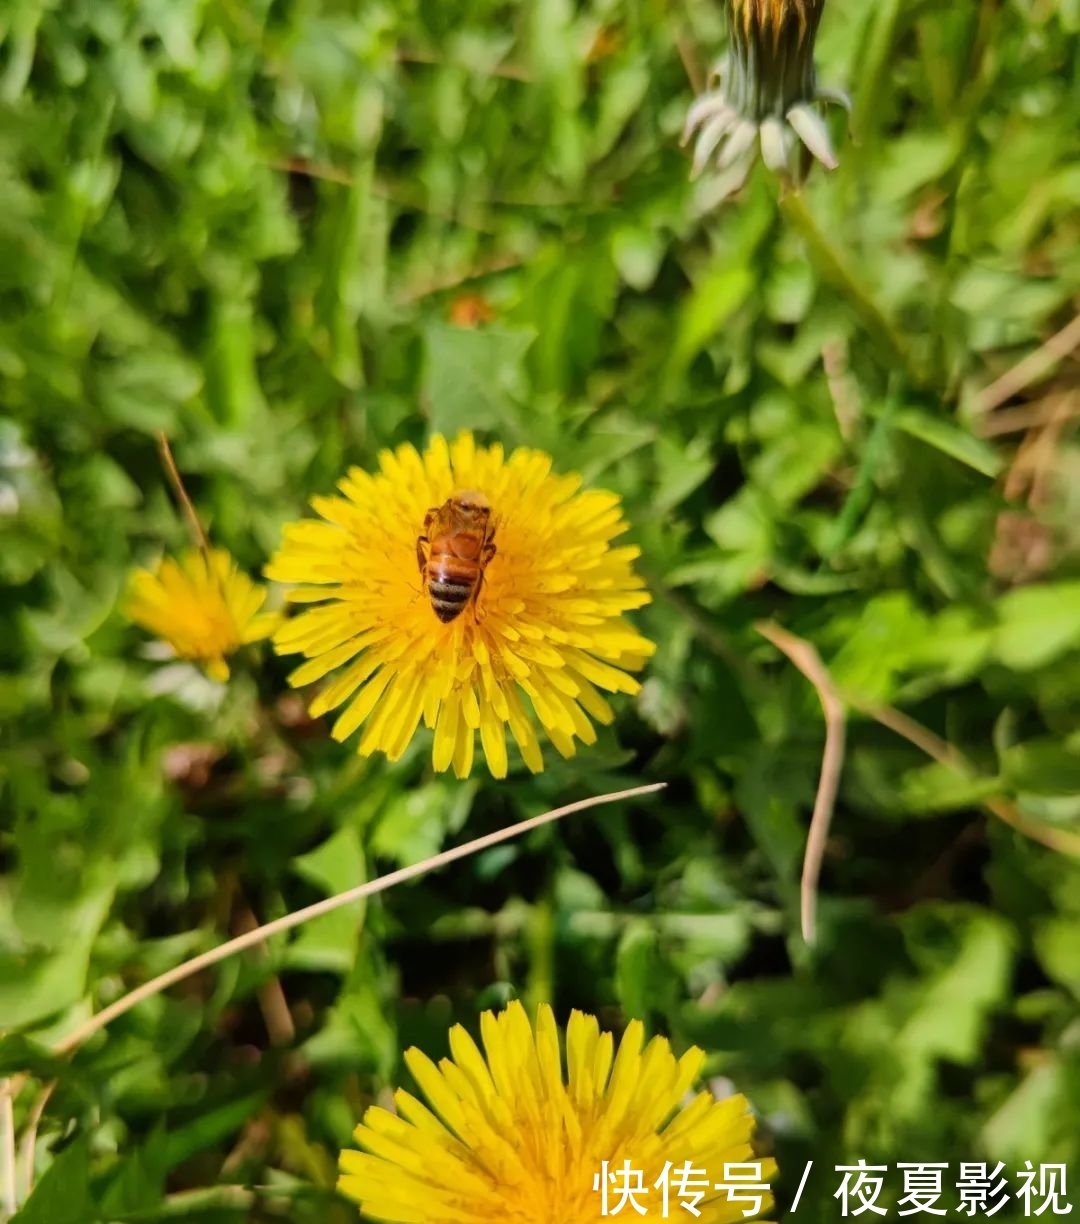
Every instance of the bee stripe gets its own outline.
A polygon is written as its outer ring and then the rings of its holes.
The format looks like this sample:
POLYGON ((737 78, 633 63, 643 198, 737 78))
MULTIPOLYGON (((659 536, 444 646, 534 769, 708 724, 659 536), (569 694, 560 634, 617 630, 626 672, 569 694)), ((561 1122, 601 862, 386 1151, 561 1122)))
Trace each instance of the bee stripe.
POLYGON ((473 592, 473 585, 436 580, 431 580, 428 585, 428 591, 432 607, 439 620, 444 624, 453 621, 467 607, 473 592))
POLYGON ((445 581, 434 580, 429 583, 429 592, 433 600, 448 603, 465 603, 471 595, 473 589, 471 585, 445 581))
POLYGON ((474 578, 479 567, 476 561, 443 554, 436 554, 429 558, 428 565, 429 573, 438 580, 467 582, 474 578))

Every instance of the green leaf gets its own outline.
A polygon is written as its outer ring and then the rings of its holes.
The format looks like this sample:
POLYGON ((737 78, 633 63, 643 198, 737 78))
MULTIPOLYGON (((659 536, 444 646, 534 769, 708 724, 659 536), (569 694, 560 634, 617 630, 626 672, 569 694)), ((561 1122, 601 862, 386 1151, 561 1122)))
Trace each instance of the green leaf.
POLYGON ((901 801, 908 812, 914 815, 931 814, 968 809, 1002 793, 1003 781, 995 777, 970 777, 953 767, 935 762, 905 773, 902 780, 901 801))
POLYGON ((943 962, 920 988, 919 1003, 896 1038, 906 1050, 946 1058, 962 1065, 971 1065, 978 1055, 982 1034, 988 1014, 1007 998, 1017 939, 1011 925, 995 915, 974 908, 937 905, 915 913, 909 924, 909 940, 943 962), (938 940, 945 944, 944 950, 938 948, 938 940), (931 924, 924 933, 923 923, 931 924))
POLYGON ((102 1218, 92 1204, 90 1194, 90 1169, 89 1138, 80 1136, 60 1153, 41 1176, 22 1209, 13 1217, 12 1224, 94 1224, 102 1218))
POLYGON ((513 410, 513 402, 522 389, 522 360, 537 336, 534 331, 523 329, 463 329, 432 321, 424 329, 424 370, 423 395, 428 408, 431 430, 451 438, 463 429, 495 429, 513 410))
POLYGON ((994 654, 1002 664, 1017 671, 1026 671, 1045 666, 1080 644, 1080 581, 1017 588, 1002 596, 997 603, 998 625, 993 644, 994 654))
MULTIPOLYGON (((357 902, 306 923, 288 949, 284 960, 291 967, 345 973, 354 961, 358 940, 363 929, 366 906, 365 902, 357 902)), ((316 886, 328 897, 358 886, 367 880, 366 864, 359 835, 352 824, 346 824, 314 850, 293 860, 293 865, 298 874, 316 886)))
POLYGON ((1040 739, 1011 746, 1001 755, 1002 778, 1012 789, 1038 795, 1076 795, 1080 790, 1080 753, 1071 751, 1055 739, 1040 739))
POLYGON ((996 478, 1000 473, 1004 464, 1001 454, 986 441, 966 431, 949 421, 915 409, 904 409, 896 414, 892 421, 896 428, 922 441, 990 478, 996 478))
POLYGON ((1050 1149, 1055 1133, 1062 1126, 1058 1119, 1072 1107, 1067 1103, 1072 1099, 1064 1069, 1056 1057, 1052 1056, 1028 1073, 1019 1085, 985 1123, 978 1136, 980 1144, 992 1160, 1024 1161, 1031 1158, 1025 1154, 1032 1151, 1041 1152, 1050 1149))
POLYGON ((235 1135, 264 1105, 268 1096, 268 1089, 237 1097, 222 1105, 204 1110, 194 1122, 169 1132, 154 1153, 155 1163, 159 1160, 165 1169, 174 1169, 192 1157, 235 1135))
POLYGON ((1080 1000, 1080 916, 1062 914, 1045 919, 1038 924, 1034 937, 1035 950, 1041 965, 1049 977, 1067 988, 1076 998, 1080 1000))
POLYGON ((158 1122, 146 1142, 121 1158, 117 1166, 111 1170, 105 1190, 98 1196, 102 1212, 108 1216, 147 1212, 159 1206, 164 1199, 166 1175, 169 1170, 167 1133, 163 1122, 158 1122))
POLYGON ((649 1014, 650 982, 657 970, 655 933, 649 924, 642 921, 628 923, 619 941, 616 954, 616 989, 626 1015, 637 1019, 647 1019, 649 1014))
POLYGON ((58 1078, 66 1071, 70 1070, 70 1062, 54 1055, 47 1046, 18 1033, 10 1033, 0 1037, 0 1077, 22 1073, 28 1074, 42 1080, 58 1078))
POLYGON ((66 902, 42 894, 24 897, 24 914, 18 927, 12 925, 0 907, 0 930, 23 945, 19 952, 0 948, 0 1014, 10 1027, 29 1025, 57 1014, 77 1001, 85 990, 92 945, 111 905, 114 889, 107 883, 96 891, 66 902), (34 946, 38 939, 50 938, 58 923, 66 924, 69 936, 55 947, 34 946))
POLYGON ((665 371, 666 386, 673 387, 695 357, 717 334, 748 298, 754 286, 754 279, 749 268, 741 263, 721 264, 706 274, 680 309, 675 324, 674 338, 665 371))

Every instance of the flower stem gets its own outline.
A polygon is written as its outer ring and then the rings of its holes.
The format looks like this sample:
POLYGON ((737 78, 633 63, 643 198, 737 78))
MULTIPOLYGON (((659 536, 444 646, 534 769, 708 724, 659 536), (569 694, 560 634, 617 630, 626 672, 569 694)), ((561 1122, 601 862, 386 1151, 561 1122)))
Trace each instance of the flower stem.
POLYGON ((779 200, 779 207, 786 220, 797 229, 806 243, 811 259, 823 277, 843 293, 871 335, 884 351, 884 359, 891 368, 902 367, 914 385, 924 387, 929 385, 928 375, 911 352, 907 341, 877 304, 869 288, 862 282, 818 223, 807 203, 805 192, 789 191, 779 200))
POLYGON ((530 959, 528 979, 526 986, 526 1007, 532 1015, 540 1003, 552 1003, 554 987, 554 917, 549 885, 532 907, 528 932, 530 959))

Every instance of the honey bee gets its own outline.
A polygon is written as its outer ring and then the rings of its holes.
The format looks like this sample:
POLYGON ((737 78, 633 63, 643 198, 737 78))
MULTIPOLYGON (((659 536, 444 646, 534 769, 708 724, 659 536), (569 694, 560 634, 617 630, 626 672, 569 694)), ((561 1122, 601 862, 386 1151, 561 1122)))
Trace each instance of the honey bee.
POLYGON ((471 490, 455 492, 442 506, 430 509, 425 516, 422 533, 417 538, 416 552, 421 578, 436 616, 444 625, 454 620, 478 598, 485 570, 496 550, 490 504, 481 493, 471 490))

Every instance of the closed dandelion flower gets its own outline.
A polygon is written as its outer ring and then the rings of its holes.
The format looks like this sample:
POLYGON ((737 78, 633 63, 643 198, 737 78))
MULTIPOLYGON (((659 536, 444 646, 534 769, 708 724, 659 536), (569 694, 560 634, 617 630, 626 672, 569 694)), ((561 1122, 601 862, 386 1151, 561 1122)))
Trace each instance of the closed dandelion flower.
POLYGON ((540 1006, 534 1031, 521 1004, 513 1001, 502 1013, 485 1012, 480 1018, 485 1057, 460 1025, 450 1030, 451 1057, 436 1065, 416 1048, 406 1052, 405 1061, 432 1108, 400 1089, 395 1094, 396 1114, 373 1105, 354 1134, 361 1151, 347 1150, 341 1154, 339 1188, 368 1218, 405 1224, 594 1224, 606 1213, 649 1222, 673 1217, 689 1202, 702 1224, 734 1224, 772 1207, 772 1198, 762 1184, 756 1212, 749 1186, 733 1201, 716 1184, 725 1182, 725 1164, 741 1164, 743 1182, 768 1183, 777 1173, 773 1160, 752 1161, 753 1118, 743 1096, 718 1100, 705 1090, 684 1102, 705 1058, 697 1047, 676 1059, 667 1040, 658 1036, 643 1047, 643 1025, 637 1020, 628 1025, 616 1053, 611 1033, 601 1033, 596 1018, 574 1011, 566 1032, 565 1076, 558 1032, 550 1007, 540 1006), (678 1169, 691 1168, 686 1198, 679 1200, 678 1169), (631 1204, 621 1200, 617 1184, 641 1186, 631 1204), (601 1174, 608 1170, 607 1212, 601 1174), (661 1186, 666 1175, 670 1188, 666 1204, 661 1186))
POLYGON ((813 52, 825 0, 727 0, 731 49, 712 70, 709 83, 714 86, 697 98, 688 113, 682 139, 685 145, 697 131, 691 177, 698 177, 710 160, 732 173, 730 191, 739 189, 754 159, 754 144, 760 142, 762 158, 771 169, 804 178, 813 157, 832 170, 838 165, 829 134, 818 108, 821 102, 835 102, 850 110, 850 102, 843 92, 817 86, 813 52))
POLYGON ((270 636, 281 619, 277 613, 259 613, 268 592, 239 570, 233 558, 226 550, 192 550, 183 553, 178 559, 164 558, 155 568, 138 570, 132 576, 123 609, 125 616, 169 645, 178 658, 199 663, 213 680, 224 682, 230 674, 226 658, 242 646, 270 636))
POLYGON ((331 677, 310 705, 313 718, 342 707, 331 733, 342 742, 363 726, 357 749, 363 756, 382 751, 391 761, 401 758, 422 720, 434 732, 433 766, 464 778, 472 771, 477 731, 489 770, 498 779, 508 774, 507 727, 530 771, 544 769, 537 724, 563 757, 573 756, 577 742, 595 743, 594 721, 608 725, 615 715, 601 691, 635 694, 641 686, 627 673, 641 668, 655 648, 623 616, 651 599, 632 567, 638 548, 611 544, 627 528, 615 493, 581 489, 578 475, 554 476, 549 455, 522 447, 506 458, 500 445, 482 448, 465 432, 451 444, 437 435, 422 456, 409 444, 381 453, 376 474, 353 468, 339 485, 342 496, 314 498, 312 505, 322 519, 287 525, 281 547, 265 570, 270 579, 295 585, 286 595, 294 603, 316 604, 283 625, 274 638, 279 653, 302 653, 307 660, 288 679, 296 687, 331 677))

